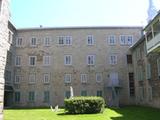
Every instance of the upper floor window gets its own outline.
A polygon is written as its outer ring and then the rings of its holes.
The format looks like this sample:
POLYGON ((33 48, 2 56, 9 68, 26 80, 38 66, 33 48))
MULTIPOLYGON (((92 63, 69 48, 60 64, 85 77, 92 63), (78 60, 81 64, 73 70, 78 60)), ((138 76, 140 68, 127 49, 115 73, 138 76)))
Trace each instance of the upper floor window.
POLYGON ((94 45, 94 42, 93 35, 88 35, 87 38, 87 45, 94 45))
POLYGON ((132 55, 127 55, 127 64, 132 64, 132 55))
POLYGON ((29 83, 32 84, 36 82, 36 75, 34 74, 29 74, 29 83))
POLYGON ((109 60, 111 65, 113 65, 117 64, 117 55, 110 55, 109 60))
POLYGON ((64 64, 67 65, 72 65, 72 56, 70 55, 65 55, 64 58, 64 64))
POLYGON ((44 40, 44 46, 50 46, 50 37, 45 37, 44 40))
POLYGON ((131 35, 121 35, 120 38, 120 44, 123 45, 132 45, 133 43, 133 36, 131 35))
POLYGON ((88 55, 87 58, 87 65, 95 65, 95 55, 88 55))
POLYGON ((108 35, 108 44, 111 45, 115 45, 116 43, 116 37, 114 35, 110 35, 109 37, 108 35))
POLYGON ((34 37, 32 37, 30 41, 30 45, 31 47, 35 47, 37 44, 37 39, 34 37))
POLYGON ((64 79, 65 83, 71 83, 71 74, 65 74, 64 79))
POLYGON ((81 74, 81 83, 87 83, 87 74, 81 74))
POLYGON ((50 60, 51 56, 43 56, 43 65, 48 66, 50 65, 50 60))
POLYGON ((18 75, 15 76, 15 81, 14 82, 15 84, 19 84, 22 79, 22 76, 18 75))
POLYGON ((23 38, 19 37, 16 39, 16 47, 21 47, 22 45, 22 39, 23 38))
POLYGON ((21 56, 16 56, 15 59, 15 64, 16 66, 20 66, 21 64, 21 56))
POLYGON ((29 65, 31 66, 35 66, 36 64, 36 58, 38 57, 34 56, 29 56, 29 65))
POLYGON ((59 45, 72 45, 72 36, 60 36, 59 35, 58 40, 59 45))
POLYGON ((102 81, 102 73, 96 73, 96 82, 98 82, 98 83, 102 81))
POLYGON ((49 83, 50 79, 50 74, 49 73, 45 73, 44 75, 43 73, 43 82, 45 83, 49 83))

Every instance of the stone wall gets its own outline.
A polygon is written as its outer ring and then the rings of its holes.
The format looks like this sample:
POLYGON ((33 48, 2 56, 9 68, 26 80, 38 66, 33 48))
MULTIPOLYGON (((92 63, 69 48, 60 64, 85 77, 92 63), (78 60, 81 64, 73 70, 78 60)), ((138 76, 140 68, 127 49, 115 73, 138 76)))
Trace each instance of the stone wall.
POLYGON ((8 38, 8 28, 9 12, 9 0, 0 0, 0 42, 1 40, 0 45, 0 120, 4 119, 3 118, 3 105, 4 101, 3 103, 4 95, 4 83, 5 83, 4 79, 4 75, 6 63, 7 50, 9 49, 8 38))

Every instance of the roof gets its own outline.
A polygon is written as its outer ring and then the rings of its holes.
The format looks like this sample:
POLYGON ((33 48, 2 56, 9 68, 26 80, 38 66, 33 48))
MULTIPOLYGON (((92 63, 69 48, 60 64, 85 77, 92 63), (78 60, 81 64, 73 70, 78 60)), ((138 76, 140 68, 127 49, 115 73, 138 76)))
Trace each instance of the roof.
POLYGON ((40 27, 26 28, 21 28, 16 30, 20 31, 24 31, 37 30, 56 30, 71 29, 142 29, 142 27, 140 26, 74 26, 72 27, 40 27))
POLYGON ((157 15, 151 20, 143 30, 145 30, 143 31, 147 30, 150 25, 159 17, 160 17, 160 10, 157 15))
POLYGON ((130 50, 132 50, 136 47, 141 43, 144 41, 145 41, 145 35, 143 35, 137 42, 130 47, 130 50))

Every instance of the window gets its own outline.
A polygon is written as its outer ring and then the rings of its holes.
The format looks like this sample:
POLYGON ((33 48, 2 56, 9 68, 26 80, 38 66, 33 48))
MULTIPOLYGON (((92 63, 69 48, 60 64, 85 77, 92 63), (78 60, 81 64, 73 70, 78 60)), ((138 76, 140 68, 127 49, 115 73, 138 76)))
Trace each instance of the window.
POLYGON ((72 36, 60 36, 59 35, 58 40, 59 45, 72 45, 72 36))
POLYGON ((65 83, 71 83, 71 74, 65 74, 64 79, 65 83))
POLYGON ((116 40, 114 35, 110 35, 109 37, 108 35, 108 44, 111 45, 115 45, 116 44, 116 40))
POLYGON ((95 65, 95 55, 88 55, 87 58, 87 65, 95 65))
POLYGON ((97 91, 97 96, 102 97, 102 91, 100 90, 97 91))
POLYGON ((30 45, 31 47, 35 47, 37 44, 37 40, 34 36, 32 39, 31 37, 30 45))
POLYGON ((16 56, 15 59, 15 64, 16 66, 20 66, 21 64, 21 56, 16 56))
POLYGON ((50 37, 45 37, 44 40, 44 46, 50 46, 50 37))
POLYGON ((127 55, 127 64, 132 64, 132 55, 127 55))
POLYGON ((87 91, 86 90, 82 90, 81 92, 81 96, 87 96, 87 91))
POLYGON ((120 37, 120 43, 121 45, 125 45, 126 43, 125 37, 126 36, 122 35, 120 37))
POLYGON ((87 83, 87 74, 81 74, 81 83, 87 83))
POLYGON ((135 85, 134 80, 134 74, 133 73, 129 73, 129 84, 130 96, 135 96, 135 86, 134 83, 135 85))
POLYGON ((12 31, 9 31, 8 42, 9 43, 11 44, 13 39, 13 35, 12 31))
POLYGON ((160 58, 157 59, 157 64, 158 74, 159 80, 160 78, 160 58))
POLYGON ((93 35, 88 35, 87 38, 87 45, 94 45, 94 42, 93 35))
POLYGON ((96 82, 98 82, 98 83, 102 81, 102 73, 96 73, 96 82))
POLYGON ((50 92, 48 91, 44 91, 44 102, 49 103, 50 101, 50 92))
POLYGON ((110 55, 109 59, 110 57, 110 64, 113 65, 117 64, 117 56, 115 55, 110 55))
POLYGON ((70 55, 65 55, 64 58, 64 64, 67 65, 72 65, 72 56, 70 55))
POLYGON ((109 83, 107 83, 111 86, 119 86, 119 82, 118 73, 116 72, 111 72, 109 75, 109 83))
POLYGON ((29 83, 32 84, 36 82, 36 75, 34 74, 29 74, 29 83))
POLYGON ((133 43, 133 36, 131 35, 121 35, 120 38, 120 44, 123 45, 132 45, 133 43))
POLYGON ((16 47, 21 47, 22 45, 22 37, 21 39, 20 37, 16 39, 16 47))
POLYGON ((35 100, 35 92, 34 91, 30 91, 29 94, 29 99, 28 97, 29 102, 34 102, 35 100))
POLYGON ((11 75, 11 71, 6 70, 5 73, 5 82, 11 82, 12 78, 11 75))
POLYGON ((70 36, 66 36, 65 39, 65 45, 71 45, 72 43, 72 37, 70 36))
POLYGON ((43 65, 48 66, 50 65, 50 60, 51 56, 43 56, 43 65))
POLYGON ((137 75, 139 76, 137 76, 139 81, 145 80, 144 79, 144 72, 142 68, 142 66, 138 66, 137 71, 137 75))
POLYGON ((152 93, 152 87, 149 87, 148 90, 148 97, 149 101, 152 101, 152 96, 153 98, 152 93))
POLYGON ((45 83, 49 83, 50 79, 50 74, 49 73, 45 73, 44 75, 43 73, 43 82, 45 83))
POLYGON ((66 99, 70 98, 71 94, 70 91, 65 91, 65 98, 68 98, 66 99))
POLYGON ((22 76, 18 75, 16 75, 15 78, 15 84, 19 84, 22 79, 22 76))
POLYGON ((20 95, 21 97, 20 92, 15 92, 15 102, 18 103, 20 102, 20 95))
POLYGON ((132 45, 133 41, 133 36, 127 36, 127 43, 128 45, 132 45))
POLYGON ((147 73, 146 71, 147 76, 147 80, 150 80, 151 78, 151 66, 148 62, 147 67, 147 73))
POLYGON ((31 66, 35 66, 36 64, 36 56, 29 56, 29 65, 31 66))

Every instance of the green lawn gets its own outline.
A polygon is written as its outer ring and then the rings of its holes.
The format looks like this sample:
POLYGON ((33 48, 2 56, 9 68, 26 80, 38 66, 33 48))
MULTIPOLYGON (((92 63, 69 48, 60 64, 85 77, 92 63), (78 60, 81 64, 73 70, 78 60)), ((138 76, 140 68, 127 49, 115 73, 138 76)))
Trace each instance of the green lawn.
POLYGON ((144 107, 129 106, 131 107, 118 108, 116 109, 106 109, 103 114, 92 114, 74 115, 68 115, 64 114, 64 110, 62 109, 61 109, 57 112, 53 112, 49 109, 10 109, 4 110, 4 120, 159 120, 160 118, 160 109, 156 109, 144 107))

